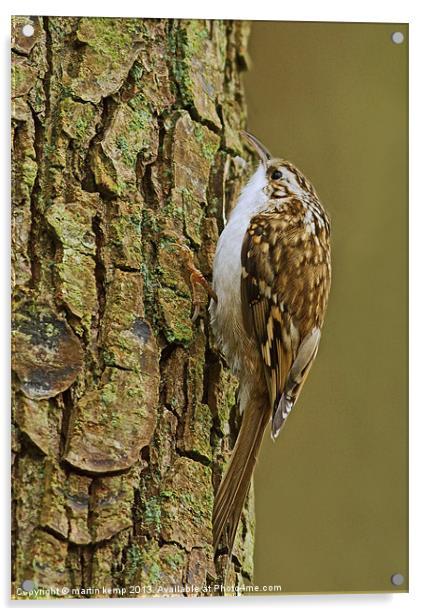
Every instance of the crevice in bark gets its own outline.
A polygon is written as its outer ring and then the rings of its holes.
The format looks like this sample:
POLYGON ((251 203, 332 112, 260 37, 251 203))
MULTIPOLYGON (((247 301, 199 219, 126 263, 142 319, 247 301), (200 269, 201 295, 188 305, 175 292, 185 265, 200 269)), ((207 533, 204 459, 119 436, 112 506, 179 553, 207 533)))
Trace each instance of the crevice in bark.
POLYGON ((148 463, 150 462, 150 447, 148 446, 146 446, 142 448, 140 454, 140 458, 148 463))
POLYGON ((116 265, 115 268, 120 271, 124 272, 135 273, 139 273, 140 270, 138 268, 124 265, 116 265))
POLYGON ((93 563, 95 551, 95 545, 99 546, 95 539, 94 530, 94 518, 95 514, 94 512, 95 498, 96 478, 90 484, 88 492, 89 500, 88 505, 87 526, 91 539, 91 543, 85 547, 86 562, 85 573, 85 582, 88 587, 92 586, 93 570, 93 563))
MULTIPOLYGON (((91 545, 81 547, 81 588, 91 588, 92 584, 92 578, 93 562, 95 551, 95 546, 91 545)), ((88 595, 87 598, 91 598, 88 595)))
POLYGON ((46 40, 46 54, 47 70, 45 76, 43 80, 43 85, 45 100, 45 116, 46 126, 51 114, 50 84, 51 78, 53 71, 53 58, 52 39, 49 27, 49 17, 43 17, 43 27, 45 32, 46 40))
POLYGON ((41 525, 36 528, 36 530, 40 530, 47 534, 48 534, 57 539, 60 541, 64 541, 65 539, 63 535, 59 532, 50 526, 41 524, 41 525))
POLYGON ((204 465, 205 466, 210 466, 211 462, 207 457, 195 451, 187 450, 176 447, 176 451, 179 456, 187 458, 195 461, 204 465))
POLYGON ((162 404, 163 408, 172 413, 175 418, 176 418, 178 422, 178 427, 179 425, 180 416, 179 414, 170 404, 164 403, 162 404))
POLYGON ((28 247, 28 254, 30 259, 32 276, 30 284, 33 289, 37 288, 41 278, 41 271, 40 256, 38 253, 37 248, 40 232, 40 216, 38 210, 38 206, 41 196, 41 183, 40 179, 43 156, 42 152, 44 137, 44 127, 36 114, 30 106, 33 119, 35 134, 34 145, 36 154, 37 172, 30 198, 30 210, 31 220, 28 247))
POLYGON ((61 460, 61 464, 63 468, 72 473, 79 476, 93 479, 93 480, 105 477, 118 477, 126 475, 129 471, 129 468, 125 468, 117 470, 111 471, 101 471, 97 472, 92 470, 82 469, 74 465, 66 460, 61 460))
POLYGON ((30 437, 23 431, 19 430, 19 439, 21 446, 21 450, 26 457, 42 462, 46 459, 46 455, 44 451, 38 447, 38 445, 30 439, 30 437))
MULTIPOLYGON (((148 208, 156 209, 157 204, 158 205, 154 187, 152 183, 152 168, 158 162, 156 161, 145 166, 141 166, 143 172, 137 173, 138 182, 139 190, 143 198, 144 203, 148 208)), ((140 168, 137 166, 137 170, 140 168)))
MULTIPOLYGON (((195 107, 191 105, 187 105, 182 108, 187 111, 193 121, 199 123, 218 135, 222 135, 222 130, 218 128, 218 126, 208 119, 201 116, 195 107)), ((223 128, 223 123, 222 126, 223 128)))
POLYGON ((166 343, 164 347, 163 347, 161 351, 160 362, 160 372, 163 372, 163 369, 165 365, 175 351, 179 346, 177 343, 166 343))
POLYGON ((103 214, 99 212, 94 217, 92 220, 92 229, 95 236, 96 247, 95 262, 95 274, 98 305, 98 311, 96 317, 96 325, 98 349, 98 357, 100 372, 102 372, 105 366, 103 357, 101 353, 99 353, 99 346, 101 327, 105 310, 106 298, 105 283, 106 285, 106 268, 103 259, 102 253, 105 240, 103 229, 103 214))
MULTIPOLYGON (((168 540, 164 540, 163 538, 159 537, 157 542, 158 542, 159 547, 162 547, 168 545, 175 546, 188 553, 188 549, 183 546, 183 545, 176 541, 168 540)), ((204 546, 195 546, 194 544, 193 548, 201 548, 204 546)))
POLYGON ((64 455, 68 433, 70 423, 71 415, 73 411, 73 404, 72 394, 70 389, 63 391, 62 393, 63 409, 60 436, 60 445, 59 449, 60 457, 64 455))
POLYGON ((134 490, 134 499, 132 508, 133 530, 133 538, 137 539, 143 535, 142 530, 142 518, 141 514, 143 503, 142 501, 141 490, 138 488, 134 490))

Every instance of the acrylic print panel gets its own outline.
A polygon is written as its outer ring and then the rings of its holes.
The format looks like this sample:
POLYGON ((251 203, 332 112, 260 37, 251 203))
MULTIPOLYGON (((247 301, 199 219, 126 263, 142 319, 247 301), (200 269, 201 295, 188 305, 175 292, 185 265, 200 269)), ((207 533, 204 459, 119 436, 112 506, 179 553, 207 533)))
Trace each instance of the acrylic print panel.
POLYGON ((12 595, 14 599, 117 598, 340 592, 400 592, 408 589, 407 530, 407 130, 408 25, 221 21, 128 18, 18 17, 12 18, 12 174, 13 346, 12 595), (331 218, 331 288, 327 310, 329 222, 331 218), (240 192, 257 168, 256 178, 241 201, 240 192), (271 415, 275 432, 286 423, 274 443, 271 438, 271 415), (252 486, 251 476, 256 456, 259 461, 252 486))
POLYGON ((252 25, 249 49, 254 63, 245 80, 250 128, 276 153, 283 154, 303 169, 314 183, 331 216, 333 282, 319 355, 294 414, 290 418, 279 443, 265 439, 256 477, 256 526, 255 579, 259 585, 281 582, 287 592, 343 592, 408 590, 408 470, 407 346, 408 130, 408 26, 403 24, 294 23, 257 22, 252 25), (392 583, 392 576, 399 573, 405 579, 399 586, 392 583))

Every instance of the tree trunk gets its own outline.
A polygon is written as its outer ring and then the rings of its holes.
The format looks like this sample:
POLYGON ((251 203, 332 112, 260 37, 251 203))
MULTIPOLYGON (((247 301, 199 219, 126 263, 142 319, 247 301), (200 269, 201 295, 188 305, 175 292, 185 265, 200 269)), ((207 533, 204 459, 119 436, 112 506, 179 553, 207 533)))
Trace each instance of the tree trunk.
MULTIPOLYGON (((223 225, 223 210, 232 206, 247 172, 238 132, 246 120, 241 75, 246 66, 247 24, 240 22, 53 17, 13 19, 13 369, 14 408, 13 521, 13 595, 20 598, 32 588, 46 594, 79 597, 164 595, 171 594, 223 594, 223 590, 204 587, 220 580, 218 563, 213 560, 211 519, 213 499, 236 434, 235 383, 214 348, 208 327, 207 294, 196 291, 202 306, 199 317, 192 322, 193 299, 185 264, 189 247, 197 267, 209 278, 217 237, 223 225), (31 38, 23 35, 22 26, 31 22, 36 30, 31 38)), ((243 518, 228 583, 242 583, 252 576, 253 514, 251 495, 243 518)))

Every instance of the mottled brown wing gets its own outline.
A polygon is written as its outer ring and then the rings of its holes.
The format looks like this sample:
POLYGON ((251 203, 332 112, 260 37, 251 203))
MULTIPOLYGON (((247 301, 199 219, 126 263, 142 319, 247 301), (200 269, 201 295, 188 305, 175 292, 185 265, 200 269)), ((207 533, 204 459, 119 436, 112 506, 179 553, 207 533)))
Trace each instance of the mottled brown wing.
POLYGON ((270 400, 272 415, 272 435, 277 435, 299 394, 317 352, 330 284, 329 228, 327 224, 315 226, 315 234, 307 230, 304 219, 305 211, 300 201, 294 198, 272 208, 252 218, 243 242, 241 258, 242 262, 241 296, 244 325, 249 336, 255 334, 263 362, 270 400))
POLYGON ((294 327, 286 305, 282 300, 282 293, 276 289, 280 271, 285 267, 285 251, 283 246, 278 259, 278 246, 272 247, 267 237, 271 237, 271 225, 279 235, 281 230, 279 222, 266 215, 258 215, 253 218, 244 238, 242 249, 242 268, 241 291, 243 320, 246 331, 251 335, 255 333, 263 361, 272 413, 275 411, 283 393, 289 372, 293 363, 298 343, 298 332, 294 327))

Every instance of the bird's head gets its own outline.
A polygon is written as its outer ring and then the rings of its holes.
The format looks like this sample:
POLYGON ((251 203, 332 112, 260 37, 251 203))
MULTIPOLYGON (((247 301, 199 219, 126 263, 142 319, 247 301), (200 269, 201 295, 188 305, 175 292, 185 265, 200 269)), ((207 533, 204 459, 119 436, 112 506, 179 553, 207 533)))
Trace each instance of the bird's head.
POLYGON ((259 156, 261 165, 266 176, 266 190, 270 196, 275 197, 303 196, 308 193, 317 197, 314 188, 307 178, 291 163, 282 158, 274 158, 266 147, 253 135, 245 131, 241 131, 241 135, 247 142, 253 146, 259 156))

